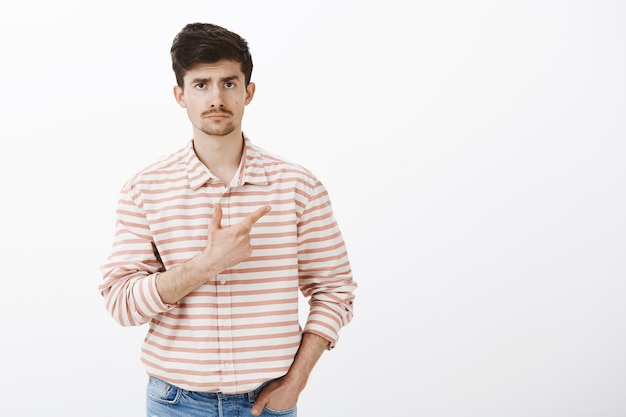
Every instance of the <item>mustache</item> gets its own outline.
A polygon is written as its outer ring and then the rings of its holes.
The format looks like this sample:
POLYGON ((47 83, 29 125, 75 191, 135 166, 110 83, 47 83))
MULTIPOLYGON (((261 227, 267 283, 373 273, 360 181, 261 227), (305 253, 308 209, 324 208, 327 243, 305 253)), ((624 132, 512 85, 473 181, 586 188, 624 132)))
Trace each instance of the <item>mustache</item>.
POLYGON ((219 109, 215 109, 207 111, 201 113, 202 118, 203 117, 208 116, 214 114, 224 114, 231 115, 233 114, 229 111, 224 109, 217 110, 219 109))

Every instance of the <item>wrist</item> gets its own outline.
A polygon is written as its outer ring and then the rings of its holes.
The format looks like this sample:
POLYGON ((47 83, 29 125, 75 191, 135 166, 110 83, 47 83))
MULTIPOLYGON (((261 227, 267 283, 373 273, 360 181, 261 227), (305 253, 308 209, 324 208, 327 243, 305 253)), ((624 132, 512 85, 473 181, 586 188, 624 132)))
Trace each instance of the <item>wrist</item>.
POLYGON ((291 387, 299 393, 304 390, 308 381, 308 374, 305 372, 300 372, 292 367, 283 377, 283 382, 291 387))
POLYGON ((200 283, 206 282, 209 279, 217 275, 220 271, 215 271, 214 265, 205 258, 203 253, 200 254, 190 259, 182 265, 184 269, 183 272, 186 276, 188 280, 193 281, 197 281, 200 283))

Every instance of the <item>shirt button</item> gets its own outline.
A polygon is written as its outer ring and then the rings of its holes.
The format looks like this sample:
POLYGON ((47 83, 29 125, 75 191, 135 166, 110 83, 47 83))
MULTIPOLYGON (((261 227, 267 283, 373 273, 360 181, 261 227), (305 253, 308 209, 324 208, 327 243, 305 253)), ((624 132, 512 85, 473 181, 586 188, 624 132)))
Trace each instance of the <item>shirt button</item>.
POLYGON ((223 286, 226 282, 226 280, 225 279, 221 279, 220 282, 223 286))
POLYGON ((226 363, 225 361, 224 366, 227 370, 230 366, 231 365, 227 362, 226 363))

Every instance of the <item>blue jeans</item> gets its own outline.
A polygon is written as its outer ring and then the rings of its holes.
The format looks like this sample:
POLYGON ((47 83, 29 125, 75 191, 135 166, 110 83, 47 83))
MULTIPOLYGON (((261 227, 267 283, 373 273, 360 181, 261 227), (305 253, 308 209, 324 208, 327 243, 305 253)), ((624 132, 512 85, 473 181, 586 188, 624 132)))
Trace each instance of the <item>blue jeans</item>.
MULTIPOLYGON (((252 416, 251 409, 258 395, 266 384, 262 385, 253 391, 245 394, 228 394, 187 391, 154 377, 149 377, 146 399, 146 417, 245 417, 252 416)), ((296 417, 296 406, 288 410, 275 411, 266 407, 260 415, 262 417, 278 416, 287 417, 296 417)))

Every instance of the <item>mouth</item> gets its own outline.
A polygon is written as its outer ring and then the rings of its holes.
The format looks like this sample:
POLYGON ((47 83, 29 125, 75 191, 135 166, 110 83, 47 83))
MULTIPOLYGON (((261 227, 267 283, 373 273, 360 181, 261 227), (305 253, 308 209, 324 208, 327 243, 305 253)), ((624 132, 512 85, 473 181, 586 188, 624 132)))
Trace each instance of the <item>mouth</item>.
POLYGON ((208 113, 203 113, 202 116, 203 118, 216 119, 222 119, 230 117, 230 114, 226 112, 206 112, 208 113))

